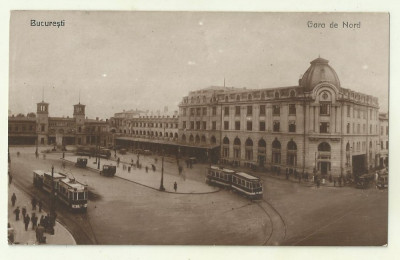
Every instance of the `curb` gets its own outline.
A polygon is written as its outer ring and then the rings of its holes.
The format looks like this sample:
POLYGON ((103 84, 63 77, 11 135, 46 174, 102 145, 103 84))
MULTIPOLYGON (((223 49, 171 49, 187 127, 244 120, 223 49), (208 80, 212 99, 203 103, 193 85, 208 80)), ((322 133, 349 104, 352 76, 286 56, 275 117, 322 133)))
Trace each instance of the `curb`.
MULTIPOLYGON (((152 189, 156 191, 173 194, 188 195, 200 195, 216 193, 220 191, 222 190, 218 188, 216 189, 218 190, 207 192, 200 192, 196 193, 186 192, 178 192, 166 191, 162 191, 158 189, 141 183, 115 175, 114 176, 114 177, 131 182, 141 186, 146 187, 152 189)), ((94 169, 90 167, 86 167, 85 169, 88 169, 94 172, 95 172, 99 173, 100 171, 96 169, 94 169)), ((59 158, 62 160, 71 164, 75 164, 74 163, 70 161, 63 158, 59 158)))

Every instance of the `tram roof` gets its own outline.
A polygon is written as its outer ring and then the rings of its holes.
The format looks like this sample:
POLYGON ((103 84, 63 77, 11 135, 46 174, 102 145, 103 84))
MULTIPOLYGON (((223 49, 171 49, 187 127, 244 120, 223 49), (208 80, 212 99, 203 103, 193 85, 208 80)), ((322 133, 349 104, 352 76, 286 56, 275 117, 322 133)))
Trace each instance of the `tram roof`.
POLYGON ((46 173, 44 171, 40 170, 34 170, 33 172, 37 174, 38 175, 42 176, 46 173))
POLYGON ((82 190, 85 186, 85 185, 81 183, 76 181, 77 180, 72 180, 68 178, 64 178, 66 179, 62 179, 61 182, 62 182, 69 186, 73 188, 79 189, 82 188, 82 190))
MULTIPOLYGON (((54 172, 53 176, 55 177, 53 178, 61 179, 66 178, 66 175, 62 174, 63 173, 54 172)), ((52 173, 50 172, 45 172, 44 174, 50 176, 51 178, 52 173)))
POLYGON ((243 172, 237 172, 236 174, 242 177, 246 178, 250 180, 258 180, 259 178, 248 174, 243 172))
POLYGON ((235 173, 235 171, 230 169, 224 169, 226 168, 222 169, 224 172, 231 173, 235 173))

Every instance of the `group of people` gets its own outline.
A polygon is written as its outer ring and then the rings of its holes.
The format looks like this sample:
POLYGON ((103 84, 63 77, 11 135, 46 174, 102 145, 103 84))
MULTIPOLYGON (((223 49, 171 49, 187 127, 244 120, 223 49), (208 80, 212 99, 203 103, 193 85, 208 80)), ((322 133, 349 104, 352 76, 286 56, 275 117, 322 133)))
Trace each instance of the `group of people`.
MULTIPOLYGON (((15 215, 15 220, 18 221, 20 220, 20 214, 23 221, 25 231, 28 231, 29 225, 31 222, 31 229, 36 232, 36 238, 38 243, 45 243, 47 239, 43 236, 44 232, 48 232, 54 234, 53 224, 50 218, 50 216, 48 213, 46 216, 42 214, 40 221, 36 213, 37 212, 32 212, 30 217, 25 206, 23 206, 21 210, 18 205, 13 212, 15 215)), ((31 201, 32 211, 36 211, 37 207, 40 214, 42 211, 42 201, 35 198, 37 197, 33 197, 31 201)), ((17 198, 14 192, 11 198, 13 208, 16 204, 17 198)))

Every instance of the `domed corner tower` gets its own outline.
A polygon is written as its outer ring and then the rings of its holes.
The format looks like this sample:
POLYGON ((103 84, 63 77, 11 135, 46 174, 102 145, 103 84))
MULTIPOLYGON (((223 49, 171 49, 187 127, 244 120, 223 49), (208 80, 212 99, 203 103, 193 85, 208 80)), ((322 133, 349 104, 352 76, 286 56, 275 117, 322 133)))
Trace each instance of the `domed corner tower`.
POLYGON ((49 105, 50 104, 43 101, 38 103, 37 104, 37 113, 36 120, 37 128, 36 126, 37 140, 37 144, 46 145, 48 144, 48 138, 49 118, 49 105))
POLYGON ((300 87, 303 87, 305 92, 309 92, 313 91, 314 87, 319 84, 324 82, 332 84, 340 89, 340 82, 338 77, 334 69, 329 65, 329 61, 320 57, 310 62, 310 66, 304 74, 300 81, 300 87))

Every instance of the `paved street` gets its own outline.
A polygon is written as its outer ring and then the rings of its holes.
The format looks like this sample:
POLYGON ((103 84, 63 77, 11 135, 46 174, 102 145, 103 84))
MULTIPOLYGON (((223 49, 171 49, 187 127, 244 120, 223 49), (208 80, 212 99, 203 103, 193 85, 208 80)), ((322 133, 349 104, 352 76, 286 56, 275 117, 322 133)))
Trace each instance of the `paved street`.
MULTIPOLYGON (((89 207, 86 216, 70 216, 69 219, 74 219, 74 225, 81 226, 94 243, 103 244, 150 244, 235 245, 264 245, 268 237, 278 240, 272 244, 289 245, 382 245, 387 243, 387 190, 378 190, 372 189, 362 190, 349 187, 340 188, 328 187, 318 188, 272 177, 268 175, 263 176, 264 184, 264 202, 251 202, 229 191, 224 190, 207 194, 183 194, 165 193, 119 178, 109 178, 101 176, 95 171, 77 168, 72 164, 67 164, 65 171, 74 175, 76 179, 88 184, 90 189, 89 207), (282 223, 275 222, 281 217, 282 223)), ((10 151, 12 156, 12 170, 16 181, 27 189, 32 191, 32 169, 50 169, 51 165, 62 171, 61 154, 47 154, 46 158, 34 159, 34 147, 26 148, 11 147, 10 151), (16 156, 16 150, 21 151, 21 157, 16 156)), ((185 169, 186 180, 179 176, 176 170, 176 163, 169 157, 165 163, 165 178, 176 179, 180 182, 178 189, 182 191, 185 185, 192 187, 208 187, 204 182, 204 172, 206 165, 195 164, 193 169, 185 169)), ((150 169, 148 175, 160 176, 159 172, 153 173, 150 169)), ((147 175, 141 171, 130 175, 147 175)), ((142 159, 150 162, 155 160, 151 157, 142 159)), ((78 244, 83 243, 76 239, 78 244)))

